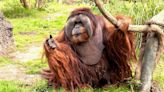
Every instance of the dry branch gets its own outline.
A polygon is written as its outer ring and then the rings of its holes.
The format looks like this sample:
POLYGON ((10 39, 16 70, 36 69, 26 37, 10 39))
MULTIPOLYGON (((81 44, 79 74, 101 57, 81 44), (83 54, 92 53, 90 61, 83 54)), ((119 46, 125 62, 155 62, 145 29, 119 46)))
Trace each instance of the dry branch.
POLYGON ((98 7, 100 11, 108 21, 109 21, 114 25, 118 27, 119 25, 119 24, 116 18, 114 17, 103 8, 102 5, 99 0, 94 0, 95 3, 97 7, 98 7))
MULTIPOLYGON (((156 31, 162 35, 164 36, 163 32, 161 31, 160 27, 159 27, 156 25, 163 26, 164 28, 164 16, 163 18, 164 14, 164 10, 162 11, 158 14, 158 15, 153 17, 152 20, 149 20, 154 22, 151 24, 155 24, 150 26, 148 25, 129 25, 128 31, 139 32, 145 32, 156 31), (158 19, 159 20, 161 21, 158 21, 157 22, 157 17, 158 19), (152 29, 154 30, 149 30, 152 29), (159 18, 160 17, 160 19, 159 18)), ((94 1, 96 5, 99 9, 101 13, 102 13, 104 17, 114 25, 117 27, 119 26, 119 23, 115 17, 114 17, 103 8, 103 6, 99 0, 94 0, 94 1)))

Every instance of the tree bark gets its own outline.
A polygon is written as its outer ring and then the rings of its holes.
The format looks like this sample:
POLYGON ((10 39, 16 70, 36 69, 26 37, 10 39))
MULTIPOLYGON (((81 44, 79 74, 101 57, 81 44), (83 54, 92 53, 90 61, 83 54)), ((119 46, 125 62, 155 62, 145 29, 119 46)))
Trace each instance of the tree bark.
POLYGON ((105 5, 106 4, 109 3, 109 0, 104 0, 105 5))
POLYGON ((58 3, 63 3, 63 0, 57 0, 58 3))
POLYGON ((141 83, 142 83, 141 87, 140 92, 150 92, 152 77, 155 65, 156 56, 158 48, 158 39, 155 34, 156 33, 150 33, 149 35, 148 33, 147 41, 145 45, 146 45, 145 48, 142 61, 141 76, 141 83))
POLYGON ((44 5, 46 1, 44 0, 35 0, 35 7, 38 8, 42 8, 44 5))
POLYGON ((155 65, 157 61, 158 61, 161 54, 162 52, 163 54, 164 46, 164 39, 163 30, 159 28, 155 29, 151 29, 152 25, 150 24, 155 24, 156 26, 159 25, 161 27, 163 27, 164 19, 164 10, 162 11, 158 14, 152 17, 148 23, 150 26, 149 30, 154 30, 159 31, 159 32, 153 33, 147 33, 146 38, 142 40, 145 40, 146 39, 144 51, 143 52, 142 60, 141 64, 142 62, 141 71, 141 75, 140 79, 142 84, 140 90, 140 92, 150 92, 152 84, 152 78, 155 65), (161 31, 161 34, 160 32, 161 31))
POLYGON ((28 2, 26 1, 28 0, 20 0, 20 2, 24 8, 30 8, 30 6, 28 2))
MULTIPOLYGON (((141 84, 140 92, 150 92, 151 86, 152 75, 154 70, 155 63, 159 60, 161 53, 163 53, 164 49, 164 34, 162 29, 160 28, 163 27, 164 27, 164 10, 162 10, 159 14, 155 15, 146 25, 129 25, 128 30, 128 31, 139 32, 151 32, 146 35, 147 36, 149 36, 144 40, 146 40, 145 45, 146 46, 141 48, 142 49, 144 48, 144 51, 141 50, 140 63, 139 61, 138 65, 140 67, 136 68, 136 74, 136 78, 139 78, 140 77, 142 85, 141 84), (141 77, 140 75, 141 72, 141 77)), ((119 27, 120 24, 118 20, 115 18, 109 13, 105 10, 99 0, 94 0, 94 1, 102 14, 104 15, 104 17, 114 25, 117 27, 119 27)))

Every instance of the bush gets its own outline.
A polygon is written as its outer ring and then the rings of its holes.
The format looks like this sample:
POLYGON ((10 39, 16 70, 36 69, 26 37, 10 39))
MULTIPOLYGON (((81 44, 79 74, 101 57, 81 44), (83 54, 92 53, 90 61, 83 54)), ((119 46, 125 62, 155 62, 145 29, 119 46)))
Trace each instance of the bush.
POLYGON ((36 9, 27 9, 22 7, 22 5, 21 5, 19 0, 8 0, 4 1, 0 1, 4 3, 3 4, 2 6, 4 7, 0 7, 1 11, 3 12, 6 17, 11 18, 26 17, 31 16, 35 16, 36 15, 38 10, 36 9))

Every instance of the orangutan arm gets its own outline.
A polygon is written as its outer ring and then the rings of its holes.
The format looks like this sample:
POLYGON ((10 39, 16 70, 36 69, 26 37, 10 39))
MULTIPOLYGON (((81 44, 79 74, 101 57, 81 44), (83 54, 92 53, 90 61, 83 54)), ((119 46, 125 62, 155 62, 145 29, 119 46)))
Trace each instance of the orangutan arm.
POLYGON ((118 16, 116 17, 120 23, 120 26, 117 28, 110 23, 109 23, 106 19, 104 23, 103 36, 105 48, 104 52, 107 57, 109 64, 110 69, 108 69, 112 72, 116 72, 112 74, 114 75, 110 75, 111 79, 111 83, 116 83, 118 81, 122 80, 126 80, 126 78, 129 78, 131 74, 131 71, 128 60, 129 61, 132 57, 135 57, 134 40, 134 35, 131 33, 127 31, 128 27, 128 26, 130 22, 129 18, 127 19, 123 16, 118 16), (117 78, 115 77, 120 76, 117 78))
POLYGON ((129 24, 131 23, 131 19, 129 17, 118 15, 120 16, 116 16, 116 18, 119 22, 120 23, 118 28, 117 28, 106 20, 107 19, 103 19, 105 20, 104 25, 103 35, 104 39, 104 43, 106 47, 106 49, 109 49, 114 51, 112 52, 119 56, 122 56, 120 55, 127 57, 131 56, 131 55, 135 53, 133 53, 134 49, 134 34, 130 32, 127 31, 128 29, 129 24))

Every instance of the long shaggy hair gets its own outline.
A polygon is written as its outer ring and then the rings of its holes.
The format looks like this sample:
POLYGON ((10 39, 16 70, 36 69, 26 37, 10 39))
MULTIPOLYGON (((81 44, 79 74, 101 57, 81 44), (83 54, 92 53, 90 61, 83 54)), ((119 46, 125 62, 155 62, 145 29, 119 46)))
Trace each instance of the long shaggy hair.
MULTIPOLYGON (((55 75, 54 78, 53 82, 55 82, 56 87, 61 86, 65 88, 72 89, 74 89, 78 87, 81 87, 90 85, 94 87, 99 86, 100 86, 99 82, 101 78, 102 79, 105 72, 107 68, 106 66, 107 64, 107 60, 104 59, 106 58, 101 58, 100 62, 97 64, 93 66, 89 66, 82 63, 78 57, 78 55, 73 51, 69 45, 62 43, 57 43, 57 47, 58 46, 55 50, 50 49, 47 45, 44 45, 45 52, 46 58, 47 56, 49 66, 52 71, 54 74, 55 75)), ((102 57, 104 57, 103 55, 102 57)))
MULTIPOLYGON (((131 77, 132 73, 130 66, 128 61, 132 58, 136 58, 135 51, 134 38, 134 34, 130 32, 127 32, 128 24, 132 22, 131 21, 129 17, 119 16, 115 17, 120 21, 121 21, 127 25, 122 28, 126 30, 122 30, 115 27, 110 23, 103 17, 92 14, 90 10, 85 8, 81 8, 83 9, 77 9, 71 13, 70 17, 69 18, 74 16, 77 14, 83 14, 89 17, 90 19, 93 23, 93 28, 96 28, 97 23, 99 23, 102 29, 103 40, 102 44, 106 47, 103 49, 102 55, 98 63, 94 65, 87 65, 82 62, 79 55, 74 48, 73 49, 74 44, 69 44, 71 43, 66 37, 63 29, 59 35, 54 39, 57 45, 56 49, 52 49, 46 44, 44 44, 44 48, 46 57, 48 59, 48 63, 51 71, 52 72, 54 73, 53 78, 53 83, 54 87, 58 87, 61 86, 68 89, 73 89, 89 85, 93 87, 100 87, 104 85, 105 84, 114 84, 124 80, 127 78, 131 77), (98 21, 95 21, 95 17, 98 21)), ((86 53, 89 51, 83 51, 86 53)))

